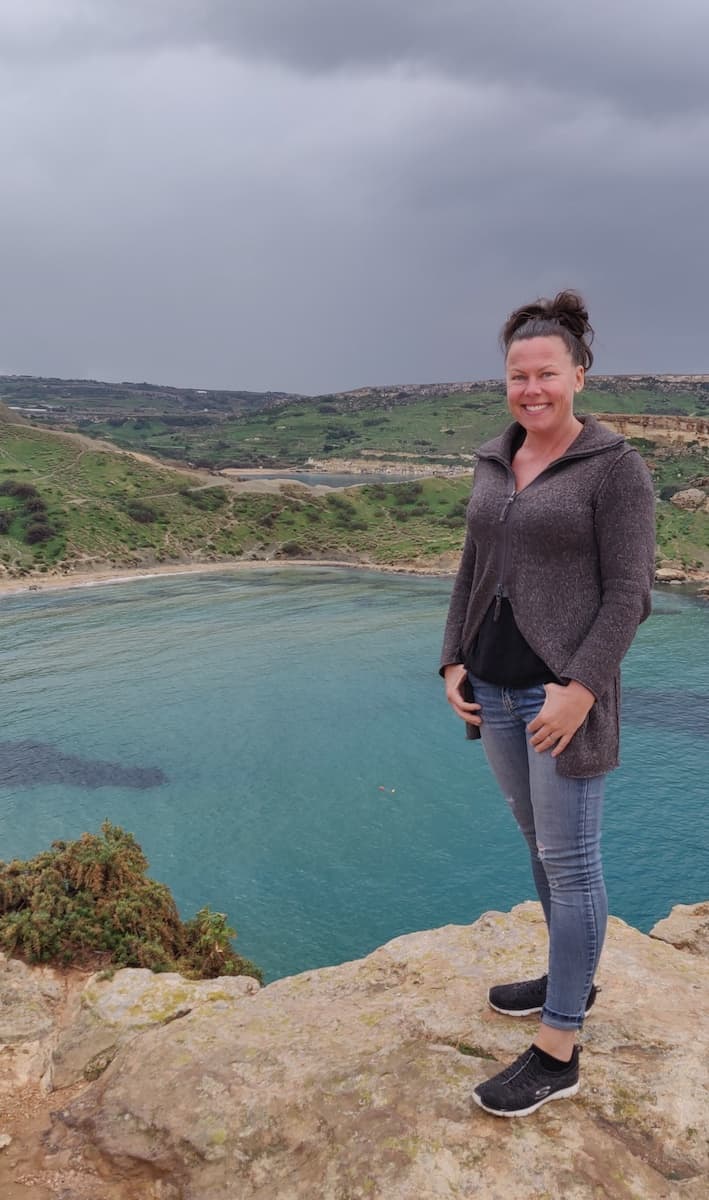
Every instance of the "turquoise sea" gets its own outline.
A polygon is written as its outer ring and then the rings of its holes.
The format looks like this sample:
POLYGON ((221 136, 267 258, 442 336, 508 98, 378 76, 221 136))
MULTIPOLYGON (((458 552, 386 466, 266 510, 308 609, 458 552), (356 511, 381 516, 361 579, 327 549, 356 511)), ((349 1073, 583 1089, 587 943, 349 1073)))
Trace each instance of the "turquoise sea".
MULTIPOLYGON (((227 914, 238 931, 237 948, 264 968, 267 979, 360 956, 402 932, 471 921, 488 908, 506 909, 533 894, 524 845, 486 767, 479 744, 466 742, 462 726, 446 706, 436 668, 451 581, 312 567, 178 576, 4 597, 1 602, 0 647, 4 731, 0 743, 0 858, 29 857, 57 838, 72 838, 108 819, 135 833, 150 861, 152 875, 170 885, 185 917, 206 904, 227 914)), ((656 594, 655 614, 642 626, 625 664, 623 766, 609 778, 605 827, 605 858, 611 910, 645 931, 675 903, 709 898, 709 664, 709 604, 669 588, 656 594)))

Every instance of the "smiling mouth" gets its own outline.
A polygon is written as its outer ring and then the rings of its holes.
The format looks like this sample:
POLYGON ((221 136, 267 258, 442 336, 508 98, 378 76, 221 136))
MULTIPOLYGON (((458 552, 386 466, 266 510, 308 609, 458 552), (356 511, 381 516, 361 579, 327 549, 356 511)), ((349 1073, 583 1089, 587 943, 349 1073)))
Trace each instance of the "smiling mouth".
POLYGON ((525 411, 534 413, 542 411, 550 406, 546 403, 541 403, 539 404, 528 404, 522 405, 525 411))

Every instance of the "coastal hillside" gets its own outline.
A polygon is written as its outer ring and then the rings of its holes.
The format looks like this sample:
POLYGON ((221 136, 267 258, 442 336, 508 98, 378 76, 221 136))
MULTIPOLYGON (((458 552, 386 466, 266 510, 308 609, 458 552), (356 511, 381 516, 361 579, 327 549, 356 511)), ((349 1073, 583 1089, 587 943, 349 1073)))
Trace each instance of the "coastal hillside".
POLYGON ((245 484, 202 473, 176 470, 96 443, 77 435, 39 430, 24 424, 4 424, 0 449, 0 573, 9 578, 56 573, 65 574, 107 567, 148 567, 158 564, 310 557, 380 563, 434 562, 441 556, 459 551, 470 478, 430 479, 388 486, 374 485, 338 492, 285 483, 261 491, 259 481, 245 484))
MULTIPOLYGON (((377 426, 377 445, 364 457, 323 459, 324 465, 347 470, 406 469, 412 477, 404 483, 373 483, 337 490, 239 475, 239 470, 218 472, 156 458, 139 449, 122 449, 103 439, 35 424, 8 407, 0 411, 0 579, 71 574, 103 568, 143 568, 163 564, 308 559, 441 570, 453 570, 461 546, 473 458, 470 452, 480 437, 496 433, 505 421, 499 396, 466 413, 477 421, 475 437, 460 454, 408 454, 406 432, 399 423, 386 437, 377 426)), ((709 574, 709 464, 704 417, 631 412, 603 418, 627 435, 643 454, 654 476, 658 497, 658 564, 668 578, 705 577, 709 574)), ((400 410, 417 430, 428 401, 400 410)))

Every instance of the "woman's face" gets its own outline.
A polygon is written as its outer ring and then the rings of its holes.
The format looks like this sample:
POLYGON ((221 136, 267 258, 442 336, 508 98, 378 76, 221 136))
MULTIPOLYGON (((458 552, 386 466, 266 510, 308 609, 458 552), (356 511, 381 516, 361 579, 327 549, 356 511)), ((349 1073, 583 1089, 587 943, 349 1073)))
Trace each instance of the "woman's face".
POLYGON ((506 361, 506 381, 508 406, 513 417, 529 432, 551 435, 560 432, 573 421, 573 395, 582 389, 584 380, 584 368, 575 364, 562 338, 553 335, 515 341, 510 346, 506 361))

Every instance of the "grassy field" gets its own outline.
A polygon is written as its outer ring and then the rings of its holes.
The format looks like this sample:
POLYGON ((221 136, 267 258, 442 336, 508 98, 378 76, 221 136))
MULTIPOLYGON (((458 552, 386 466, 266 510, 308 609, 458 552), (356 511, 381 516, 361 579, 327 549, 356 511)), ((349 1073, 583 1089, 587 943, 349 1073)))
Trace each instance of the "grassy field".
POLYGON ((106 437, 119 445, 206 466, 299 465, 309 458, 366 457, 374 453, 398 453, 423 461, 470 454, 478 443, 498 431, 504 415, 500 396, 478 397, 449 397, 442 401, 422 400, 405 405, 340 412, 328 403, 296 402, 234 420, 214 420, 184 426, 180 417, 140 418, 117 424, 115 420, 80 426, 87 434, 106 437))
MULTIPOLYGON (((395 399, 373 393, 365 397, 300 399, 234 417, 226 414, 173 411, 140 414, 128 412, 104 419, 82 418, 78 409, 66 416, 65 427, 78 429, 90 436, 105 438, 120 446, 201 467, 298 466, 310 459, 365 458, 375 454, 405 455, 415 462, 439 461, 464 462, 480 443, 501 430, 508 416, 502 390, 493 391, 395 399)), ((607 388, 589 387, 584 393, 581 411, 598 412, 707 415, 709 398, 676 390, 669 396, 651 389, 607 388)))
MULTIPOLYGON (((374 484, 317 495, 293 483, 274 493, 240 492, 216 482, 205 484, 205 477, 141 462, 129 454, 101 450, 86 438, 48 432, 25 424, 1 423, 0 428, 0 571, 9 576, 106 566, 142 566, 160 563, 285 557, 346 558, 376 564, 399 563, 436 564, 460 551, 471 476, 432 478, 397 484, 374 484)), ((666 499, 658 501, 658 553, 688 567, 709 570, 709 513, 684 512, 666 499)), ((644 448, 661 494, 706 479, 706 453, 695 448, 678 455, 668 449, 644 448)))

